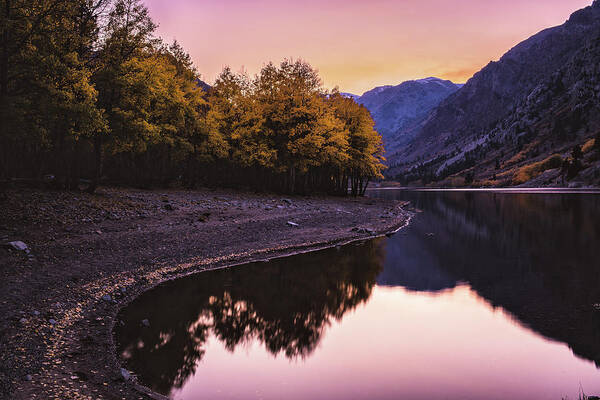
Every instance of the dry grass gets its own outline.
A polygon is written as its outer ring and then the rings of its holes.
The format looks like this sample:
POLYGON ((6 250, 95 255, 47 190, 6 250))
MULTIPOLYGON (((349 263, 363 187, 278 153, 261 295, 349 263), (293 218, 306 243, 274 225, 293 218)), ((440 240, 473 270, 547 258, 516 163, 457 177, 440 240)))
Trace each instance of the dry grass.
POLYGON ((516 154, 510 159, 503 164, 506 166, 511 166, 519 163, 525 161, 528 157, 527 155, 532 151, 530 150, 537 148, 541 144, 540 140, 536 140, 536 141, 530 143, 525 146, 524 147, 520 152, 516 154))
POLYGON ((498 187, 502 185, 502 182, 498 180, 484 179, 483 180, 479 180, 475 181, 472 185, 473 187, 482 188, 493 188, 498 187))
POLYGON ((526 182, 538 176, 547 170, 561 167, 563 160, 559 154, 555 154, 541 161, 521 167, 515 174, 513 178, 513 183, 517 184, 521 184, 526 182))
POLYGON ((582 150, 583 154, 587 153, 593 149, 596 140, 593 138, 591 139, 590 139, 583 145, 582 150))
POLYGON ((445 179, 439 183, 439 186, 449 188, 453 188, 464 187, 465 185, 465 181, 464 177, 458 176, 450 176, 445 179))
POLYGON ((520 163, 526 159, 526 153, 528 153, 524 150, 514 155, 512 158, 505 162, 505 165, 509 166, 520 163))

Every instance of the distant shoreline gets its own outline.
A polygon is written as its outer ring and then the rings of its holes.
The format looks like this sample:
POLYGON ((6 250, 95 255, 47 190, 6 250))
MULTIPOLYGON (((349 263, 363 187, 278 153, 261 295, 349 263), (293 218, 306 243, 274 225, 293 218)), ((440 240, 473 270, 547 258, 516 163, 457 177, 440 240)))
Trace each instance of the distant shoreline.
POLYGON ((388 187, 378 187, 368 188, 367 191, 388 190, 420 191, 425 192, 466 192, 470 191, 475 192, 487 192, 510 193, 552 193, 575 194, 600 194, 600 188, 565 188, 543 187, 533 188, 519 187, 497 188, 442 188, 420 187, 399 187, 392 186, 388 187))

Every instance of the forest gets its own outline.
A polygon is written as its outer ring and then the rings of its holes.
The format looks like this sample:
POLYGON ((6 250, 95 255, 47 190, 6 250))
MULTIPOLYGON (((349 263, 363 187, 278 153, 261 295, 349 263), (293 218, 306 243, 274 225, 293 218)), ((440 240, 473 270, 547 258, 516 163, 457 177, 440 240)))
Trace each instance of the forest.
POLYGON ((189 54, 176 42, 169 44, 156 36, 156 26, 141 0, 0 0, 0 181, 3 185, 19 180, 41 183, 57 189, 95 191, 100 184, 114 184, 148 188, 176 185, 192 188, 200 186, 237 188, 292 193, 363 194, 370 180, 382 178, 384 145, 368 110, 334 91, 325 90, 317 71, 303 60, 285 60, 279 64, 269 63, 254 77, 225 68, 211 88, 203 84, 189 54))

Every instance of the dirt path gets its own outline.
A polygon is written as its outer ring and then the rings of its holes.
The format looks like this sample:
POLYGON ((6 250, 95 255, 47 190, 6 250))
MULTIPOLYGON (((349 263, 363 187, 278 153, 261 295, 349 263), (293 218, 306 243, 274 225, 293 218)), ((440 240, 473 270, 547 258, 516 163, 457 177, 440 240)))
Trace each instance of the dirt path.
POLYGON ((101 399, 148 398, 122 377, 112 338, 113 319, 120 307, 142 292, 167 279, 207 269, 341 243, 348 240, 366 238, 394 230, 406 223, 407 215, 400 202, 366 199, 345 199, 322 197, 282 197, 220 190, 155 192, 104 188, 98 195, 22 190, 8 191, 8 200, 0 202, 0 244, 22 240, 30 249, 30 254, 4 248, 0 252, 0 399, 63 399, 78 398, 101 399))

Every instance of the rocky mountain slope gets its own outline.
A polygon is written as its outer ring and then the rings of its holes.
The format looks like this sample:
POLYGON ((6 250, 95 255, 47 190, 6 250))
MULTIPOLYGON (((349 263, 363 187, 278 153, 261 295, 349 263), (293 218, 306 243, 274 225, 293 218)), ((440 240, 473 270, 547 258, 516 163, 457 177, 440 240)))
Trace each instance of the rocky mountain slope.
POLYGON ((377 87, 359 96, 345 94, 369 109, 376 123, 376 129, 383 137, 388 153, 414 138, 410 134, 412 126, 418 125, 440 102, 458 90, 461 86, 446 80, 431 77, 424 79, 404 82, 396 86, 385 86, 377 87))
POLYGON ((575 12, 564 25, 545 30, 517 45, 496 62, 492 62, 470 79, 465 86, 441 102, 412 132, 414 139, 388 157, 390 165, 387 175, 405 183, 447 185, 452 186, 476 183, 487 185, 513 185, 531 183, 538 185, 568 184, 567 180, 579 180, 591 185, 599 180, 598 150, 593 138, 600 132, 600 0, 596 0, 593 5, 575 12), (541 175, 546 176, 542 182, 534 181, 541 175), (582 151, 574 150, 577 145, 582 151))

